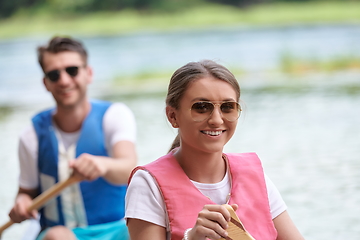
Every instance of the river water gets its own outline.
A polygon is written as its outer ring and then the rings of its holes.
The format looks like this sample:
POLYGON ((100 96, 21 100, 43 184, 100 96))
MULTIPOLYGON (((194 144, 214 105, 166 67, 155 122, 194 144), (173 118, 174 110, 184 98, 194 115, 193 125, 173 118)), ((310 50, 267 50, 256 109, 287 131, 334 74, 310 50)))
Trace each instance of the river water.
MULTIPOLYGON (((355 70, 331 73, 317 73, 298 75, 284 75, 275 71, 284 53, 303 59, 327 60, 340 56, 360 56, 360 25, 321 25, 282 27, 203 29, 198 31, 149 32, 115 36, 82 38, 90 53, 90 63, 95 69, 95 80, 90 89, 90 96, 125 103, 133 110, 137 120, 138 132, 137 147, 140 165, 152 161, 166 152, 176 133, 166 121, 164 113, 164 99, 166 86, 159 86, 148 91, 134 91, 127 94, 111 85, 111 80, 116 76, 148 71, 173 71, 187 62, 208 58, 217 60, 224 65, 243 69, 247 73, 237 76, 242 88, 242 99, 245 110, 241 117, 234 137, 225 147, 226 152, 257 152, 262 160, 266 172, 277 186, 288 206, 288 211, 305 238, 311 240, 345 239, 354 240, 360 238, 360 72, 355 70)), ((13 203, 18 183, 17 138, 22 129, 29 124, 30 118, 35 112, 52 105, 53 101, 41 84, 41 72, 36 62, 35 48, 46 41, 48 36, 22 39, 0 40, 0 162, 0 224, 7 222, 7 214, 13 203)), ((21 223, 13 226, 4 233, 2 239, 21 239, 29 223, 21 223)))

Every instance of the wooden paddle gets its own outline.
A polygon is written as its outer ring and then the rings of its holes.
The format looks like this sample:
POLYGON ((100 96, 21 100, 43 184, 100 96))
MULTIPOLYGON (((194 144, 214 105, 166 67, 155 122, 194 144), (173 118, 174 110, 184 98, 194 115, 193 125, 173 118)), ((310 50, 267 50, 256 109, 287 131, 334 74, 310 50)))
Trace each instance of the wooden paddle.
MULTIPOLYGON (((61 182, 59 182, 51 187, 47 190, 35 198, 34 199, 32 203, 29 207, 28 210, 29 212, 33 210, 38 209, 41 207, 50 200, 58 195, 62 190, 71 185, 82 180, 80 176, 74 175, 73 175, 66 180, 61 182)), ((3 231, 9 227, 14 223, 11 219, 8 222, 0 227, 0 238, 3 231)))
POLYGON ((220 238, 219 240, 255 240, 245 229, 242 223, 231 206, 227 204, 222 205, 225 206, 230 213, 231 215, 231 219, 229 223, 228 222, 229 226, 227 230, 228 234, 228 237, 224 238, 220 238))

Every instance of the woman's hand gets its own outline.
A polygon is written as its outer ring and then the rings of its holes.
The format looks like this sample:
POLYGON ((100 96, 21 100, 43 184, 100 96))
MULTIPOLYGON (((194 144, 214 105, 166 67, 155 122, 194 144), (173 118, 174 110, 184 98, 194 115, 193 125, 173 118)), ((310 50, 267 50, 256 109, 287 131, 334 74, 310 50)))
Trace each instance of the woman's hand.
MULTIPOLYGON (((216 240, 222 238, 229 236, 226 230, 228 227, 228 223, 232 217, 229 212, 224 206, 218 205, 205 205, 198 215, 195 226, 188 232, 188 240, 204 240, 209 239, 216 240)), ((236 212, 238 206, 235 204, 231 205, 236 212)))

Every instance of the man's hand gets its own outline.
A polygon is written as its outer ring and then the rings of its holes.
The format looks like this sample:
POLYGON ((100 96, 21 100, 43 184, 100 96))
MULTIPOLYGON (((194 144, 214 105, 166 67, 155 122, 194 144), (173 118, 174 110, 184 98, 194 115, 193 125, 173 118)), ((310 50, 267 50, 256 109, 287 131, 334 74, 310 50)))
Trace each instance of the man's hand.
POLYGON ((16 199, 15 204, 11 210, 9 214, 10 219, 15 223, 19 223, 27 219, 33 218, 37 218, 38 214, 38 210, 34 210, 30 212, 28 212, 28 208, 31 206, 32 202, 32 198, 28 194, 24 193, 19 193, 16 199))
POLYGON ((85 180, 94 180, 100 177, 103 177, 109 182, 116 185, 121 184, 127 184, 128 179, 130 174, 134 167, 136 167, 137 159, 134 143, 127 141, 120 141, 113 145, 113 157, 100 156, 96 156, 85 153, 81 154, 77 159, 70 161, 69 166, 74 169, 74 174, 78 174, 85 180))
POLYGON ((108 159, 104 159, 104 157, 91 155, 86 153, 80 155, 77 159, 70 161, 69 166, 74 169, 76 175, 77 174, 78 174, 86 180, 90 181, 95 180, 100 177, 105 176, 108 170, 108 166, 107 165, 108 159))

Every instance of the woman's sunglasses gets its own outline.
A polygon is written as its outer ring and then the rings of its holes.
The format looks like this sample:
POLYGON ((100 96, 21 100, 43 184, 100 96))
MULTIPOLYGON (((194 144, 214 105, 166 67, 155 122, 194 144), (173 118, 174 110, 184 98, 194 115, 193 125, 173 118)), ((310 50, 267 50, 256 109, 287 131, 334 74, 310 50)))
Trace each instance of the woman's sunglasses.
POLYGON ((240 105, 236 102, 231 101, 229 102, 224 102, 220 104, 215 104, 211 102, 203 101, 201 102, 195 102, 192 106, 190 110, 192 119, 197 122, 200 122, 205 120, 209 118, 212 114, 214 110, 215 106, 219 106, 221 114, 225 119, 231 122, 236 121, 239 117, 242 110, 240 105))
POLYGON ((66 73, 72 77, 76 77, 78 75, 79 69, 81 67, 75 66, 71 66, 63 69, 58 69, 50 71, 46 73, 45 74, 46 78, 53 82, 57 82, 59 80, 60 76, 62 70, 65 70, 66 73))

